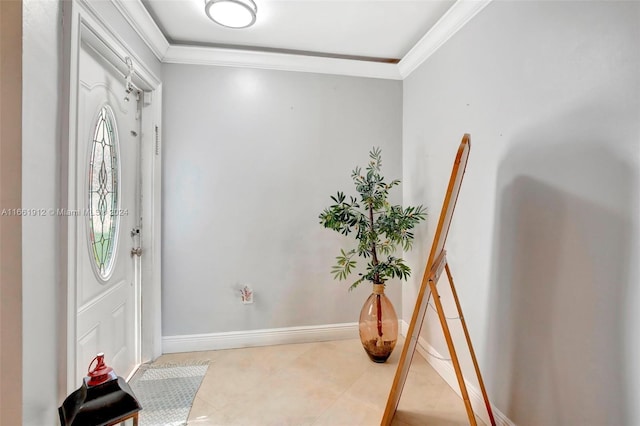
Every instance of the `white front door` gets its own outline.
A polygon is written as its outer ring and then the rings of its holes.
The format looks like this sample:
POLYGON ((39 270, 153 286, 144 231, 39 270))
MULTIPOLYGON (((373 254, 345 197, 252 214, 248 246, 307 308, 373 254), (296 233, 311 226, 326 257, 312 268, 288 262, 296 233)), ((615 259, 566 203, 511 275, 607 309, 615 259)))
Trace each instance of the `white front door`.
POLYGON ((87 44, 81 43, 79 55, 78 117, 77 124, 78 148, 76 162, 76 205, 81 207, 75 222, 77 239, 76 334, 76 384, 86 375, 88 366, 98 352, 105 353, 105 361, 120 376, 127 377, 140 364, 140 256, 131 251, 140 245, 139 225, 140 187, 140 109, 136 93, 125 93, 125 77, 106 59, 87 44))

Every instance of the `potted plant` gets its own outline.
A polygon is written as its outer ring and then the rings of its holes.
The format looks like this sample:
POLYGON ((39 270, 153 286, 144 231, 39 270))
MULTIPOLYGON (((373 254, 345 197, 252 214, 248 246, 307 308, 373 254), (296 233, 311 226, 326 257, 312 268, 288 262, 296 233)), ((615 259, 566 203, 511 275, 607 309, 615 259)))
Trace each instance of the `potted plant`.
POLYGON ((399 205, 391 205, 388 200, 389 191, 401 183, 398 179, 387 183, 381 173, 382 162, 380 149, 374 147, 369 154, 370 160, 364 174, 360 167, 356 167, 351 175, 360 198, 350 196, 349 200, 340 190, 331 198, 334 203, 320 214, 320 223, 325 227, 346 235, 354 234, 358 247, 347 250, 341 249, 331 273, 339 280, 346 279, 356 268, 356 256, 367 260, 366 272, 360 272, 357 280, 348 289, 352 290, 365 280, 373 283, 373 291, 365 303, 360 314, 359 327, 360 337, 365 350, 371 359, 376 362, 385 362, 395 347, 398 333, 398 320, 393 306, 384 293, 386 281, 393 278, 405 280, 410 276, 410 269, 401 257, 396 254, 399 249, 406 251, 411 249, 414 236, 411 230, 426 217, 425 209, 421 206, 404 208, 399 205))

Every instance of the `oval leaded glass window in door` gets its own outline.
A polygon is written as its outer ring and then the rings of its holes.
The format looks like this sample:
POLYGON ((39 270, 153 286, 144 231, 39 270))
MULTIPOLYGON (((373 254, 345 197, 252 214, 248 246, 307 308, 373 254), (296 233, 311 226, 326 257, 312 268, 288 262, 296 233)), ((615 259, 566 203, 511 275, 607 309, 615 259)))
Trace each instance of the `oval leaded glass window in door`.
POLYGON ((89 166, 89 240, 91 255, 96 270, 101 279, 106 280, 110 275, 115 258, 115 251, 119 216, 117 214, 118 209, 119 171, 118 142, 114 114, 108 106, 103 106, 99 112, 94 127, 89 166))

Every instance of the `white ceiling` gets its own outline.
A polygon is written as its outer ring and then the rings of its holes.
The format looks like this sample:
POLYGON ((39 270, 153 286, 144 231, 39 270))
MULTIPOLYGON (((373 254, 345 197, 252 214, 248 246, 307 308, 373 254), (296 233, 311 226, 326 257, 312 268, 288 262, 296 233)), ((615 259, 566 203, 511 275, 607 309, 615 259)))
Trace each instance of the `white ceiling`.
POLYGON ((365 58, 396 62, 403 58, 410 50, 454 4, 453 0, 255 0, 258 8, 256 25, 245 29, 230 29, 217 25, 206 17, 204 10, 205 0, 143 0, 143 4, 162 32, 169 43, 176 45, 208 46, 273 52, 300 53, 307 56, 324 56, 365 58))
MULTIPOLYGON (((258 10, 257 23, 248 29, 230 29, 219 26, 207 18, 204 10, 205 0, 110 0, 161 62, 168 63, 242 67, 320 73, 400 80, 404 79, 488 4, 492 0, 256 0, 258 10)), ((97 14, 90 0, 80 0, 83 5, 97 14)))

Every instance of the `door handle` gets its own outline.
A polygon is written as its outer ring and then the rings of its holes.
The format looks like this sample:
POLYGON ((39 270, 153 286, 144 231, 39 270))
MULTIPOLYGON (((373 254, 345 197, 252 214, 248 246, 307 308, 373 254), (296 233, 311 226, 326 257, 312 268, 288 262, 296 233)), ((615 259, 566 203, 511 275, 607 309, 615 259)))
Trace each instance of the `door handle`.
POLYGON ((140 257, 142 254, 142 248, 140 247, 136 247, 138 248, 132 248, 131 251, 131 256, 133 257, 134 255, 140 257))

